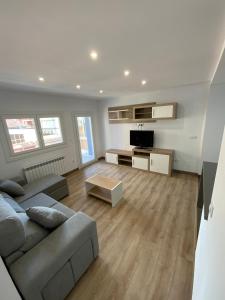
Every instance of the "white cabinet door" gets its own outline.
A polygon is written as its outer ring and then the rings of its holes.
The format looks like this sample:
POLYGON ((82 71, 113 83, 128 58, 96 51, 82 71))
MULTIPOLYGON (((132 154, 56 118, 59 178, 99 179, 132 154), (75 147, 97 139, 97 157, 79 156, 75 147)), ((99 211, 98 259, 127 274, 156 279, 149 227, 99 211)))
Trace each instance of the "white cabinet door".
POLYGON ((149 159, 147 158, 137 157, 133 156, 132 159, 132 167, 135 168, 145 170, 149 170, 149 159))
POLYGON ((152 117, 153 119, 168 118, 172 118, 174 115, 174 105, 165 105, 163 106, 158 106, 152 107, 152 117))
POLYGON ((118 154, 110 153, 106 153, 106 157, 105 158, 106 162, 116 164, 118 164, 118 154))
POLYGON ((169 175, 169 165, 170 159, 169 155, 161 154, 151 153, 150 156, 150 171, 169 175))

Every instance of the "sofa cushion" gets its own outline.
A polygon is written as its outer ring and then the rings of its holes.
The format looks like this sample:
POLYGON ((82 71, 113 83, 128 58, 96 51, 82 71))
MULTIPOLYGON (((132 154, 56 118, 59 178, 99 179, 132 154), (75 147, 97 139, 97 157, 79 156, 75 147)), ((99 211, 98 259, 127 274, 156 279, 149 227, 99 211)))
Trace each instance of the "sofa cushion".
POLYGON ((8 256, 4 258, 4 261, 7 266, 9 266, 18 259, 25 254, 23 253, 25 252, 19 251, 21 250, 16 250, 16 251, 12 253, 8 256))
POLYGON ((17 213, 14 210, 4 199, 0 199, 0 255, 4 257, 8 256, 19 248, 25 243, 25 233, 24 229, 23 224, 19 218, 17 213))
POLYGON ((23 187, 14 181, 10 180, 1 180, 0 183, 0 191, 2 191, 10 195, 11 196, 21 196, 25 194, 23 187))
POLYGON ((20 219, 23 224, 25 232, 25 241, 24 245, 18 250, 25 252, 29 251, 32 248, 42 240, 49 234, 48 230, 45 229, 34 222, 25 214, 27 213, 20 213, 19 216, 20 219))
POLYGON ((52 206, 52 208, 57 209, 59 211, 60 211, 66 215, 68 219, 69 218, 72 217, 76 212, 68 207, 58 202, 52 206))
POLYGON ((63 223, 67 220, 67 218, 65 214, 53 208, 43 207, 38 206, 36 207, 32 207, 27 209, 26 212, 27 214, 30 218, 31 219, 36 222, 42 226, 46 228, 52 229, 57 227, 63 223))
POLYGON ((22 213, 26 211, 11 197, 11 196, 6 193, 2 192, 0 192, 0 198, 2 197, 15 211, 15 212, 19 213, 23 212, 22 213))
POLYGON ((30 183, 23 186, 25 193, 23 196, 17 197, 16 196, 16 201, 20 203, 36 195, 37 194, 42 192, 50 195, 52 191, 56 190, 55 189, 60 187, 66 184, 66 180, 64 177, 56 175, 47 175, 30 183))
POLYGON ((31 207, 38 206, 51 207, 57 203, 58 203, 57 201, 43 193, 40 193, 34 196, 29 199, 25 200, 24 202, 20 203, 21 207, 26 210, 27 209, 31 207))

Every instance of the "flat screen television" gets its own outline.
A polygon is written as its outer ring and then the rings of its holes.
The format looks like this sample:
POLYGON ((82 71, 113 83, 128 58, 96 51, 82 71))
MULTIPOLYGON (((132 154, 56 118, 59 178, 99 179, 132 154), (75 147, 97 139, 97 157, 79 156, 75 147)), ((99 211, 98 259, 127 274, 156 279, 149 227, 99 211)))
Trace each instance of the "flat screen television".
POLYGON ((148 148, 153 147, 154 143, 154 131, 146 130, 131 130, 130 133, 130 145, 139 147, 144 148, 148 148))

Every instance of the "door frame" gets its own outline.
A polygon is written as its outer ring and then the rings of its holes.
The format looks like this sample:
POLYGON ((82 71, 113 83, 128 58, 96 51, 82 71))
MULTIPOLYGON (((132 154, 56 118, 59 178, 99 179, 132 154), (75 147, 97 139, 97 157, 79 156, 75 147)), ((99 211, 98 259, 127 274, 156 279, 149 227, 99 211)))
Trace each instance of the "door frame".
POLYGON ((81 112, 83 111, 76 113, 72 113, 72 119, 74 132, 75 140, 75 152, 77 155, 79 160, 78 163, 78 168, 81 169, 97 161, 96 152, 95 132, 95 130, 94 117, 92 112, 85 111, 81 112), (83 164, 82 161, 82 155, 81 151, 79 134, 77 121, 77 117, 91 117, 92 132, 92 136, 94 152, 94 159, 88 162, 83 164))

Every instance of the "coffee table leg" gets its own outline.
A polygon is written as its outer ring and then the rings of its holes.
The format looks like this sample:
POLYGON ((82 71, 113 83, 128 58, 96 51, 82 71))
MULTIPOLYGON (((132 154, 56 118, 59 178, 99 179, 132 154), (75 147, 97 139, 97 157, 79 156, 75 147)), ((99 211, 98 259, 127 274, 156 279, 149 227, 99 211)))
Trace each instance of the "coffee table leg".
POLYGON ((93 185, 87 182, 85 182, 85 188, 87 195, 88 193, 93 186, 93 185))
POLYGON ((117 203, 121 200, 123 194, 122 183, 120 184, 113 190, 111 192, 112 207, 115 207, 117 203))

